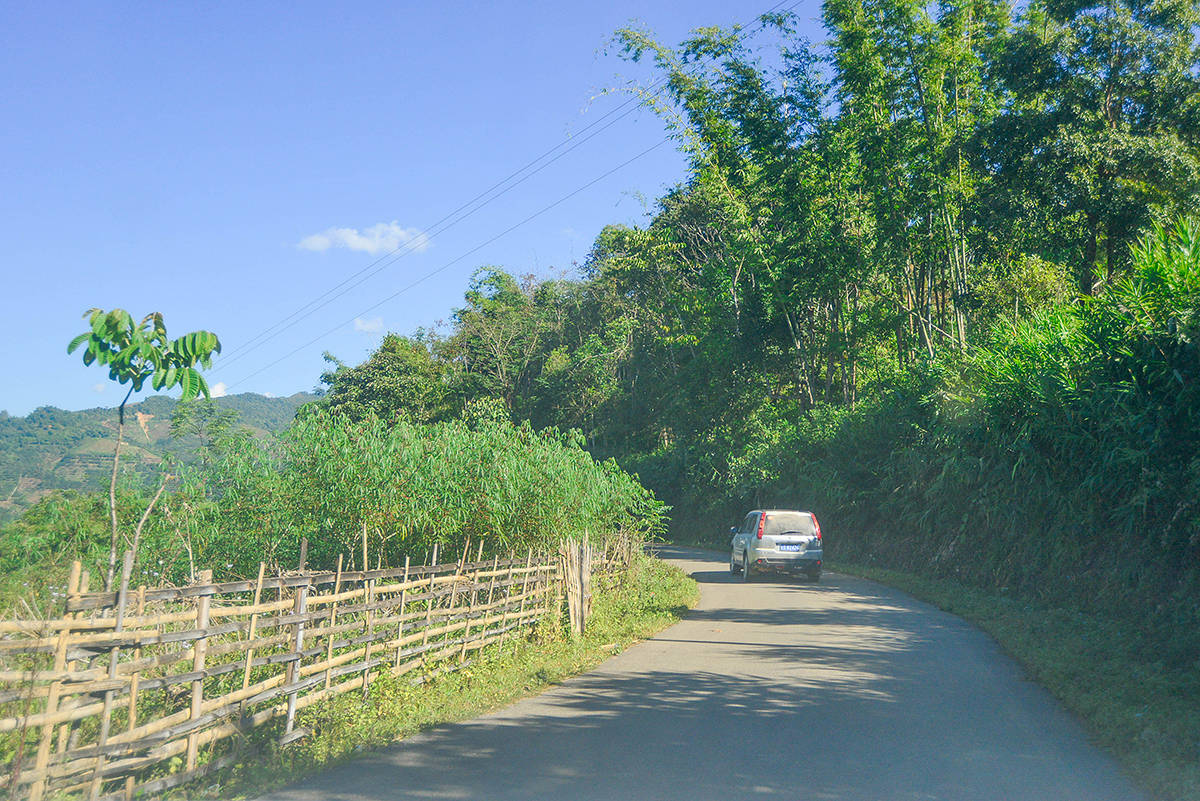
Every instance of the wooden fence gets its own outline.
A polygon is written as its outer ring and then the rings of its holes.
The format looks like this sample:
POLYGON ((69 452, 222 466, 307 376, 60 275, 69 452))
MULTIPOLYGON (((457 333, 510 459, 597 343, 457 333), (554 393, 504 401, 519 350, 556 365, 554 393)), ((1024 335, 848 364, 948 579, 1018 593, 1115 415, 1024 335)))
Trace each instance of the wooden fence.
POLYGON ((234 763, 246 732, 276 720, 282 744, 307 734, 297 723, 297 712, 330 697, 354 691, 367 695, 373 678, 389 673, 417 684, 468 664, 480 647, 502 642, 549 615, 560 616, 563 588, 561 558, 526 556, 470 561, 466 551, 456 563, 362 571, 297 572, 267 577, 261 565, 256 579, 213 583, 208 570, 190 587, 130 588, 131 559, 126 555, 119 592, 88 592, 88 579, 76 562, 70 577, 63 616, 53 620, 0 620, 0 796, 38 801, 52 793, 110 801, 157 793, 234 763))

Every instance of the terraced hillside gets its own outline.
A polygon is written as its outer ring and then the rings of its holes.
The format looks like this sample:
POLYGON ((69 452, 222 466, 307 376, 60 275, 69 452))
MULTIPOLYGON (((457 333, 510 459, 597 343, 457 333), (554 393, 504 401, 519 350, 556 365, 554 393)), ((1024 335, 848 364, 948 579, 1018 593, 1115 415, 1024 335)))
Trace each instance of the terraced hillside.
MULTIPOLYGON (((53 489, 94 489, 103 486, 111 466, 117 424, 114 410, 103 407, 72 412, 52 407, 42 407, 21 418, 0 411, 0 523, 14 517, 53 489)), ((157 466, 168 452, 185 454, 196 446, 194 438, 170 439, 170 423, 177 401, 167 396, 152 396, 127 408, 125 443, 122 448, 123 463, 146 471, 157 466)), ((260 435, 281 429, 291 421, 300 406, 316 398, 310 393, 298 393, 282 399, 249 393, 217 398, 218 407, 238 412, 237 422, 260 435)))

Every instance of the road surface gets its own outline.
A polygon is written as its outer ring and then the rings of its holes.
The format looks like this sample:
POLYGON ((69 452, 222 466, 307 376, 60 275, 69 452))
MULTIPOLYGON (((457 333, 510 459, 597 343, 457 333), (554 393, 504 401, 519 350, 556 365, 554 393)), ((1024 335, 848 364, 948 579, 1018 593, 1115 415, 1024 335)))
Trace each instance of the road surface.
POLYGON ((377 801, 388 799, 550 799, 607 801, 737 799, 811 799, 845 801, 1096 801, 1142 799, 1108 756, 1088 744, 1078 724, 1042 689, 1030 682, 987 636, 959 619, 876 583, 828 572, 819 584, 762 578, 746 585, 730 576, 722 556, 671 547, 662 554, 701 582, 701 602, 682 622, 554 689, 476 720, 439 727, 268 796, 271 801, 377 801))

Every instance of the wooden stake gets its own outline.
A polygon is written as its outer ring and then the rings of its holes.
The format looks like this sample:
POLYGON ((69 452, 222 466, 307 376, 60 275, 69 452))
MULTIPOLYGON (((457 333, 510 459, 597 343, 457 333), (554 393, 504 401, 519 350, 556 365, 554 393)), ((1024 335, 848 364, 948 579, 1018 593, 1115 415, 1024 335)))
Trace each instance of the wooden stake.
MULTIPOLYGON (((76 728, 76 723, 63 724, 59 727, 56 751, 61 754, 68 750, 70 739, 76 728)), ((68 603, 77 599, 81 595, 88 592, 90 581, 90 571, 83 570, 80 578, 77 596, 72 600, 68 595, 68 603)), ((74 672, 76 660, 69 660, 65 669, 69 672, 74 672)), ((70 616, 73 619, 81 618, 82 613, 78 612, 70 616)))
MULTIPOLYGON (((252 604, 255 609, 259 606, 262 590, 266 565, 265 562, 260 562, 252 604)), ((251 648, 247 650, 243 676, 242 688, 245 689, 249 685, 254 649, 251 648)), ((259 616, 257 612, 251 614, 248 634, 247 638, 249 642, 253 642, 256 636, 257 621, 259 616)))
MULTIPOLYGON (((370 607, 374 602, 374 593, 375 579, 366 579, 366 603, 367 607, 364 618, 364 636, 371 634, 373 615, 374 610, 370 607)), ((371 672, 369 665, 363 669, 362 690, 365 697, 369 687, 371 672)), ((372 655, 374 641, 367 641, 364 662, 369 663, 372 655)))
MULTIPOLYGON (((396 636, 397 642, 396 652, 394 662, 394 668, 398 668, 401 663, 401 656, 402 646, 400 642, 403 636, 403 619, 398 623, 396 636)), ((402 618, 405 612, 407 593, 407 586, 405 587, 401 592, 401 597, 399 605, 396 611, 398 615, 402 618)), ((409 557, 405 556, 405 570, 402 584, 407 585, 409 578, 409 557)))
MULTIPOLYGON (((127 731, 131 731, 136 727, 138 716, 137 703, 140 674, 134 671, 130 677, 130 689, 127 712, 128 722, 127 731)), ((141 585, 138 590, 137 599, 137 617, 142 617, 145 612, 145 596, 146 590, 145 585, 141 585)), ((132 801, 135 787, 135 778, 132 774, 126 777, 124 789, 125 801, 132 801)), ((136 661, 141 658, 142 648, 136 647, 132 658, 136 661)))
MULTIPOLYGON (((333 592, 334 597, 340 592, 340 587, 342 579, 343 559, 343 555, 339 553, 336 575, 333 592)), ((327 637, 326 660, 328 662, 332 661, 333 653, 334 634, 329 634, 327 637)), ((331 606, 329 627, 332 628, 336 624, 337 608, 338 602, 334 601, 331 606)), ((331 685, 331 673, 328 667, 325 673, 325 688, 328 689, 331 685)))
MULTIPOLYGON (((284 738, 293 733, 298 693, 293 690, 288 696, 284 738)), ((307 611, 307 597, 309 585, 305 584, 296 588, 296 592, 293 610, 294 614, 301 615, 307 611)), ((303 650, 304 630, 304 624, 301 620, 294 624, 295 630, 293 649, 297 654, 303 650)), ((299 678, 299 659, 289 660, 286 672, 286 684, 291 685, 299 678)))
MULTIPOLYGON (((118 594, 115 625, 114 630, 118 632, 122 631, 128 594, 128 587, 133 561, 133 552, 127 550, 124 554, 121 582, 118 594)), ((111 720, 112 707, 114 694, 111 689, 105 692, 97 745, 102 748, 107 744, 111 720)), ((105 758, 102 752, 96 760, 89 789, 89 798, 94 800, 99 797, 103 784, 103 771, 105 758)), ((109 679, 116 679, 120 648, 115 646, 110 652, 109 679)))
MULTIPOLYGON (((200 717, 203 704, 203 677, 192 682, 190 720, 200 717)), ((196 629, 201 630, 208 628, 211 596, 203 595, 197 598, 197 618, 196 629)), ((202 637, 193 644, 193 672, 200 672, 204 669, 208 642, 207 637, 202 637)), ((185 770, 190 771, 196 769, 198 758, 198 734, 194 732, 188 735, 187 744, 185 770)), ((199 572, 198 578, 201 585, 212 583, 212 569, 207 569, 199 572)))
MULTIPOLYGON (((41 738, 35 760, 35 771, 43 771, 48 767, 54 727, 51 723, 42 727, 41 738)), ((70 636, 70 628, 64 627, 59 633, 55 651, 53 668, 56 673, 65 670, 67 666, 66 658, 70 636)), ((72 565, 68 581, 67 598, 71 599, 78 593, 81 570, 81 562, 75 561, 72 565)), ((59 680, 51 684, 45 708, 47 714, 56 713, 63 682, 59 680)), ((34 782, 30 789, 30 801, 41 801, 46 789, 46 779, 42 777, 34 782)))
POLYGON ((470 638, 471 626, 471 616, 475 609, 477 599, 479 570, 478 567, 472 572, 471 579, 471 590, 467 610, 466 624, 464 628, 463 641, 458 660, 461 665, 465 661, 468 642, 470 638))
MULTIPOLYGON (((514 556, 510 550, 507 561, 509 565, 503 590, 507 599, 512 593, 512 582, 514 556)), ((501 633, 500 648, 502 653, 504 643, 507 636, 507 623, 509 615, 509 607, 506 603, 501 620, 501 633)))

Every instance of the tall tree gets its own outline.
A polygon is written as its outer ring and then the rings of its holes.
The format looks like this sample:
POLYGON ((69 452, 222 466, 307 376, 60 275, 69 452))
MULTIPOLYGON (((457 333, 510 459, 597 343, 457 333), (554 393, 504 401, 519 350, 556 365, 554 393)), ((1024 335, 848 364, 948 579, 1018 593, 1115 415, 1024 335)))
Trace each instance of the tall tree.
POLYGON ((1194 33, 1200 18, 1195 0, 1040 0, 1029 6, 996 68, 1011 96, 1003 114, 983 133, 982 163, 993 173, 1019 225, 1048 231, 1036 244, 1048 258, 1072 261, 1080 294, 1091 295, 1098 284, 1128 267, 1130 247, 1140 230, 1156 220, 1195 210, 1200 186, 1200 78, 1194 33))

